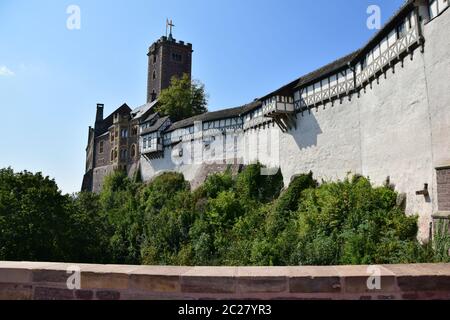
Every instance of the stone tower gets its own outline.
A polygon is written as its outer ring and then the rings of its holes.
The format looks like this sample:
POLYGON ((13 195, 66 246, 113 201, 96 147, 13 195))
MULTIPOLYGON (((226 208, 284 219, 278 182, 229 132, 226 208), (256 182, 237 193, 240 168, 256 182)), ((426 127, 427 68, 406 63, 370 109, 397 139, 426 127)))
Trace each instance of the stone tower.
POLYGON ((164 36, 151 45, 148 54, 148 72, 147 95, 147 102, 151 102, 155 100, 163 89, 169 87, 172 76, 176 76, 181 77, 184 73, 191 77, 192 61, 192 44, 181 41, 176 42, 171 33, 168 37, 164 36))

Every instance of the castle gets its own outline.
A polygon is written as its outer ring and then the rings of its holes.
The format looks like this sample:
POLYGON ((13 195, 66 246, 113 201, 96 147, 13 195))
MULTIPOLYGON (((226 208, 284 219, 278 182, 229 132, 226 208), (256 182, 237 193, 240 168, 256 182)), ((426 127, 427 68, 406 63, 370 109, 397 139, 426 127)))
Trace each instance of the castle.
POLYGON ((264 164, 268 169, 261 174, 271 174, 281 168, 286 186, 295 175, 312 171, 317 179, 332 180, 343 179, 349 172, 368 176, 377 186, 389 182, 402 194, 407 214, 419 214, 419 238, 428 239, 434 220, 450 218, 450 19, 449 0, 407 0, 388 22, 360 49, 243 106, 204 114, 174 123, 170 119, 153 111, 161 91, 169 86, 171 76, 191 75, 192 45, 174 39, 172 34, 161 38, 149 48, 148 59, 147 104, 133 110, 126 103, 107 117, 103 116, 104 105, 98 105, 95 126, 89 128, 85 173, 82 189, 97 192, 101 190, 104 177, 115 169, 125 170, 129 176, 140 175, 145 182, 163 172, 178 171, 195 187, 202 183, 208 174, 257 162, 264 164))

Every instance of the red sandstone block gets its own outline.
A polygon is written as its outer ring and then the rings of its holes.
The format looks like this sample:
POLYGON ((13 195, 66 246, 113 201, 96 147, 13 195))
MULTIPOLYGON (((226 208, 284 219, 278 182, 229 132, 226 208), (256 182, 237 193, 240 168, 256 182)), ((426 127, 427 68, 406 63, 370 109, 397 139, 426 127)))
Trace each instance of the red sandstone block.
POLYGON ((72 300, 74 297, 74 291, 72 290, 57 288, 40 287, 36 287, 34 293, 34 299, 37 300, 72 300))
POLYGON ((85 290, 77 290, 76 289, 75 294, 76 299, 83 300, 92 300, 94 295, 93 291, 85 290))
MULTIPOLYGON (((388 292, 396 292, 396 284, 394 276, 382 276, 380 280, 380 289, 376 288, 369 287, 368 282, 368 276, 366 277, 346 277, 344 281, 344 291, 347 293, 365 293, 388 292)), ((374 284, 373 282, 370 284, 374 284)))
POLYGON ((241 293, 277 293, 286 292, 288 289, 288 282, 286 277, 238 277, 237 280, 237 291, 241 293))
POLYGON ((395 300, 396 298, 396 296, 394 295, 378 295, 377 298, 379 300, 395 300))
POLYGON ((120 298, 120 292, 114 291, 100 291, 96 292, 96 297, 101 300, 119 300, 120 298))
POLYGON ((31 279, 31 271, 26 269, 6 268, 0 268, 0 283, 29 283, 31 279))
POLYGON ((175 276, 153 275, 142 275, 132 274, 130 276, 129 285, 130 289, 134 289, 155 292, 180 292, 180 276, 175 276))
POLYGON ((328 292, 332 293, 337 292, 341 292, 341 285, 339 277, 314 277, 316 278, 308 277, 293 277, 289 279, 289 287, 291 293, 321 293, 328 292))
POLYGON ((236 283, 237 267, 195 267, 192 268, 181 276, 181 291, 185 293, 236 293, 236 283))
POLYGON ((419 299, 418 294, 416 293, 406 293, 402 294, 402 299, 407 300, 415 300, 419 299))
POLYGON ((399 287, 401 291, 450 291, 450 277, 446 276, 401 276, 397 278, 398 287, 399 287))
POLYGON ((81 277, 81 289, 128 289, 128 284, 129 278, 127 274, 117 273, 102 273, 86 272, 82 272, 81 277))
POLYGON ((344 286, 343 291, 346 293, 366 293, 395 292, 397 289, 394 273, 380 266, 337 266, 336 269, 341 279, 344 286), (380 285, 379 290, 375 285, 380 285), (379 276, 379 283, 377 278, 379 276))
POLYGON ((32 298, 32 286, 30 285, 14 284, 0 284, 0 300, 31 300, 32 298))
POLYGON ((307 266, 303 267, 297 267, 289 268, 289 289, 291 293, 332 293, 341 292, 342 284, 337 271, 334 267, 324 266, 322 267, 307 266))
POLYGON ((210 293, 236 293, 236 279, 233 277, 212 277, 190 276, 183 276, 181 279, 181 291, 184 293, 201 293, 205 294, 210 293))
POLYGON ((67 280, 70 276, 72 274, 68 274, 66 271, 58 270, 35 270, 37 271, 33 271, 33 274, 32 281, 36 283, 60 283, 65 284, 67 280))

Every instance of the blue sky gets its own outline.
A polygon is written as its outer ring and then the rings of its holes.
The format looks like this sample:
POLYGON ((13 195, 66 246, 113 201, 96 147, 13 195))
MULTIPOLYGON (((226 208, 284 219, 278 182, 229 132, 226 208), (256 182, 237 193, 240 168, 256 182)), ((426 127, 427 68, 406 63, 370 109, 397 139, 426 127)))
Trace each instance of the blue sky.
POLYGON ((84 168, 88 126, 93 125, 96 103, 104 103, 108 114, 125 102, 133 108, 144 104, 146 96, 147 50, 151 43, 165 33, 165 19, 172 18, 175 24, 174 35, 176 39, 194 43, 193 77, 203 82, 209 95, 209 110, 239 106, 280 87, 294 79, 362 46, 374 32, 366 27, 367 7, 374 4, 380 6, 383 23, 399 8, 404 0, 193 0, 71 0, 0 0, 0 109, 2 118, 0 128, 0 168, 10 166, 16 170, 39 171, 54 178, 64 192, 71 193, 80 190, 84 168), (73 4, 81 8, 81 30, 66 29, 67 7, 73 4))

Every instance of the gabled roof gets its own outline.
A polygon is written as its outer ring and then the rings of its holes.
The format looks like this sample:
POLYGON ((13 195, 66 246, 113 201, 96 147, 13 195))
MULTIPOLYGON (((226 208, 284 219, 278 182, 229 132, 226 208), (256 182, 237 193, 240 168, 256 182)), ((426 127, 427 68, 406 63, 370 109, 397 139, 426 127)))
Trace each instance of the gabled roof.
POLYGON ((131 109, 125 102, 123 105, 118 108, 113 112, 106 118, 100 122, 96 123, 95 128, 95 136, 97 137, 107 132, 109 128, 113 125, 113 120, 114 114, 120 113, 121 115, 126 114, 130 114, 131 110, 131 109))
POLYGON ((150 127, 143 130, 142 129, 141 135, 150 133, 158 131, 168 120, 170 120, 169 116, 165 116, 165 117, 160 118, 150 127))
POLYGON ((133 119, 140 119, 148 114, 154 107, 157 103, 158 101, 156 100, 150 103, 147 103, 135 109, 131 112, 133 119))
POLYGON ((140 122, 143 123, 144 123, 152 121, 158 116, 160 115, 157 113, 152 113, 148 115, 145 119, 140 122))
POLYGON ((238 117, 256 108, 257 107, 261 106, 261 102, 258 100, 246 105, 238 107, 220 110, 219 111, 209 112, 179 121, 172 124, 165 132, 169 132, 194 125, 194 122, 199 121, 205 122, 209 121, 213 121, 221 119, 225 119, 229 118, 238 117))

